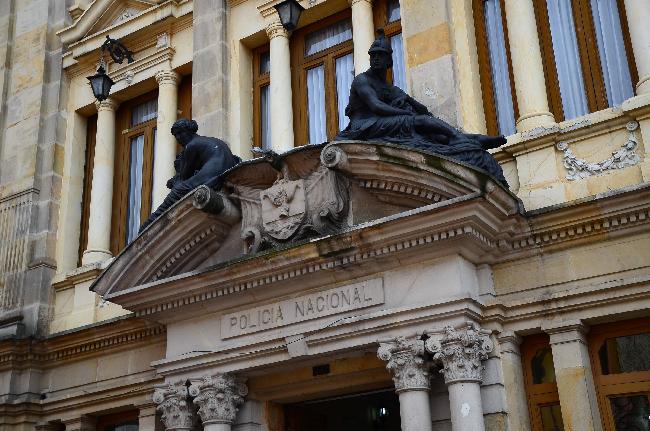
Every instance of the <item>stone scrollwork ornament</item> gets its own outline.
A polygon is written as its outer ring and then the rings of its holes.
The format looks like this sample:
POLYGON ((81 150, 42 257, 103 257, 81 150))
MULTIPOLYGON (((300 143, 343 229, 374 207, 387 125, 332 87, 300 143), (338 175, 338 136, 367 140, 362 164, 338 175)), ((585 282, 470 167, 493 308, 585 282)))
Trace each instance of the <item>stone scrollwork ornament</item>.
POLYGON ((639 125, 636 121, 631 121, 626 124, 626 128, 629 133, 628 139, 619 149, 612 153, 611 157, 600 162, 591 163, 583 159, 578 158, 571 150, 566 142, 560 142, 555 146, 558 150, 563 152, 563 163, 567 171, 566 178, 571 181, 588 177, 599 174, 608 170, 621 169, 629 166, 633 166, 640 162, 641 158, 635 153, 638 143, 634 134, 639 125))
POLYGON ((238 408, 244 402, 244 398, 249 392, 244 380, 230 374, 218 374, 213 376, 206 376, 197 380, 193 380, 189 388, 189 394, 194 398, 193 402, 199 407, 198 413, 204 425, 217 423, 230 424, 234 422, 238 408))
POLYGON ((425 350, 423 341, 419 339, 408 339, 404 337, 398 337, 395 341, 389 342, 381 342, 378 351, 378 357, 382 360, 387 362, 386 368, 391 372, 397 393, 404 391, 417 390, 430 390, 428 365, 424 359, 425 350))
POLYGON ((443 374, 447 385, 460 382, 482 382, 483 366, 481 361, 486 360, 493 347, 489 337, 490 331, 483 330, 476 324, 471 322, 459 331, 450 325, 444 328, 442 337, 432 337, 426 340, 425 345, 426 350, 432 354, 434 361, 439 361, 442 365, 441 373, 443 374))
POLYGON ((161 419, 166 429, 183 430, 189 430, 193 428, 194 418, 192 403, 188 399, 188 390, 183 381, 178 382, 172 382, 155 386, 155 390, 152 399, 157 406, 157 410, 161 412, 161 419))

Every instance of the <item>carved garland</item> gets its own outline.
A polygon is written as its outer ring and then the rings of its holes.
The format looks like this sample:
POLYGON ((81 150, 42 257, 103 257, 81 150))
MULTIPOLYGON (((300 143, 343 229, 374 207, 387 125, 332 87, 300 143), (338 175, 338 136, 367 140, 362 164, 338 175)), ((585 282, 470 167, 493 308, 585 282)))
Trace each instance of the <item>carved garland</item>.
POLYGON ((571 181, 585 178, 602 173, 608 170, 622 169, 629 166, 633 166, 640 162, 641 158, 635 153, 638 143, 634 134, 639 125, 636 121, 631 121, 626 124, 626 128, 629 133, 629 139, 617 151, 613 152, 611 157, 600 162, 594 163, 590 163, 575 156, 566 142, 560 142, 555 146, 559 151, 563 151, 563 163, 568 173, 565 177, 571 181))

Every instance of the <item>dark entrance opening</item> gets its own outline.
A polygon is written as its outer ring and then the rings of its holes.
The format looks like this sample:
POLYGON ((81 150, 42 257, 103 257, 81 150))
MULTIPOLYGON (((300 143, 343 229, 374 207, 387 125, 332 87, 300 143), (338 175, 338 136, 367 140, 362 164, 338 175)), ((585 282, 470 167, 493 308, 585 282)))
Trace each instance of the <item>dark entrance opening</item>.
POLYGON ((286 431, 400 431, 401 427, 399 407, 399 400, 393 389, 379 391, 304 402, 285 405, 285 419, 286 431))

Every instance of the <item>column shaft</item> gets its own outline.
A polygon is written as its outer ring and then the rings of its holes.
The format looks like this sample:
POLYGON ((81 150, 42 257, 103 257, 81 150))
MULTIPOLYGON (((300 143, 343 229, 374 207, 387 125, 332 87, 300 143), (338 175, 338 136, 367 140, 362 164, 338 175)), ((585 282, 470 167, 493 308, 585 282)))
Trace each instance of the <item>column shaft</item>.
POLYGON ((110 244, 112 209, 115 143, 115 111, 118 103, 111 99, 107 99, 97 104, 98 113, 95 149, 93 164, 93 173, 88 230, 88 243, 82 258, 82 263, 86 264, 103 261, 112 257, 110 250, 110 244))
POLYGON ((169 191, 166 186, 167 180, 175 175, 174 162, 176 155, 176 140, 171 133, 171 127, 177 118, 178 100, 178 84, 180 77, 177 73, 171 70, 166 70, 157 73, 156 78, 159 85, 158 106, 157 129, 156 145, 154 149, 154 156, 152 194, 152 208, 157 208, 165 198, 169 191))
POLYGON ((203 426, 203 430, 206 431, 231 431, 232 425, 229 423, 215 423, 211 424, 206 424, 203 426))
POLYGON ((523 370, 519 345, 521 341, 520 337, 512 333, 505 333, 500 335, 498 339, 500 347, 501 364, 503 372, 503 382, 506 393, 507 413, 507 418, 509 429, 513 430, 530 431, 531 427, 530 422, 524 382, 523 370))
POLYGON ((398 394, 400 405, 401 431, 431 431, 432 429, 429 395, 429 391, 403 391, 398 394))
POLYGON ((554 117, 549 111, 541 53, 533 4, 533 0, 505 0, 505 8, 512 65, 520 117, 517 121, 517 130, 520 132, 538 127, 551 125, 555 122, 554 117))
POLYGON ((450 402, 452 429, 454 431, 463 431, 467 430, 478 431, 484 431, 484 427, 482 405, 480 390, 480 384, 476 382, 459 382, 448 385, 449 398, 450 402))
POLYGON ((272 149, 278 152, 284 152, 294 148, 293 112, 292 105, 291 71, 290 62, 289 33, 280 23, 279 17, 276 13, 275 19, 267 27, 267 31, 270 41, 270 99, 271 121, 271 133, 272 149))
POLYGON ((585 336, 587 329, 581 322, 572 321, 570 322, 563 322, 559 325, 550 325, 542 328, 550 335, 550 341, 562 414, 564 425, 567 430, 594 431, 601 431, 602 427, 591 366, 585 336))
POLYGON ((646 1, 630 0, 624 0, 629 30, 634 56, 639 78, 639 81, 636 86, 637 95, 650 93, 650 31, 647 24, 650 23, 650 3, 646 1))
POLYGON ((370 60, 367 51, 374 41, 374 27, 372 5, 372 0, 349 0, 351 5, 353 35, 354 55, 354 66, 356 75, 366 71, 370 68, 370 60))

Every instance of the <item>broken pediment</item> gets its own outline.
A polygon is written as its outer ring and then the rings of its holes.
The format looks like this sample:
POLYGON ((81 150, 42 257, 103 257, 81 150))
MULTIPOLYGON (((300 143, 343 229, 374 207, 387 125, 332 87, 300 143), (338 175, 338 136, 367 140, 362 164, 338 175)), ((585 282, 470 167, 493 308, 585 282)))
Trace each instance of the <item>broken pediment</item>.
MULTIPOLYGON (((262 266, 250 265, 258 256, 266 256, 265 264, 271 265, 269 255, 279 259, 283 252, 301 244, 310 244, 326 239, 336 242, 336 235, 356 236, 370 242, 363 247, 374 245, 366 230, 395 229, 395 235, 403 235, 401 224, 414 232, 435 227, 438 222, 445 238, 470 233, 489 249, 498 247, 498 235, 511 235, 498 223, 506 223, 512 229, 511 217, 521 221, 523 208, 516 197, 486 173, 447 158, 394 145, 352 141, 340 141, 326 145, 310 145, 297 148, 281 155, 269 152, 262 157, 241 163, 224 174, 222 188, 218 192, 202 186, 186 196, 151 225, 120 253, 95 282, 92 289, 109 300, 161 283, 219 270, 226 279, 234 274, 237 266, 245 266, 247 271, 263 270, 262 266), (420 217, 429 217, 422 227, 414 221, 420 217), (473 209, 467 205, 471 202, 482 202, 473 209), (473 216, 481 220, 467 223, 473 216)), ((282 261, 302 259, 296 253, 282 261)), ((490 253, 476 246, 472 253, 490 253)))

